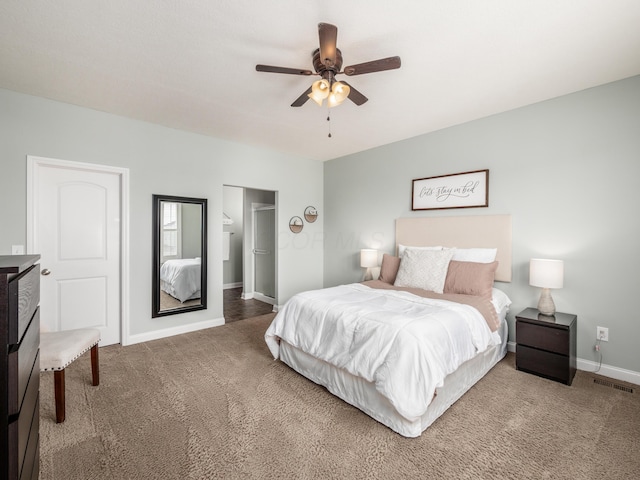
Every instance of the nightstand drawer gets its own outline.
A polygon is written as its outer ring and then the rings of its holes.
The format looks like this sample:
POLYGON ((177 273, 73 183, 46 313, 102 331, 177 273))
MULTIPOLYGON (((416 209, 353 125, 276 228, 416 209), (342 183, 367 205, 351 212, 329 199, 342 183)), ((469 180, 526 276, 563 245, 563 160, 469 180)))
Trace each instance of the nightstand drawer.
POLYGON ((518 346, 524 345, 545 350, 563 355, 570 355, 570 333, 568 329, 564 329, 537 325, 523 321, 518 320, 516 327, 516 339, 518 346))
POLYGON ((544 351, 518 344, 516 358, 516 369, 558 381, 570 385, 573 378, 573 374, 571 370, 569 360, 566 356, 554 353, 544 351))

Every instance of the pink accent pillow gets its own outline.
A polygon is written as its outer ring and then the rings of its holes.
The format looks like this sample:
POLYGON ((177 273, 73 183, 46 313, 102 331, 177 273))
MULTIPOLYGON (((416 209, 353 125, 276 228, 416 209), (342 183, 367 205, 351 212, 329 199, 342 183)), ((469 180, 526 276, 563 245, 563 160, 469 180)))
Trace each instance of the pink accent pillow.
POLYGON ((383 255, 381 268, 379 278, 380 281, 393 285, 395 281, 399 267, 400 263, 400 257, 392 256, 385 253, 383 255))
POLYGON ((451 260, 449 265, 444 287, 444 294, 463 294, 483 297, 491 300, 492 296, 492 290, 496 271, 499 262, 495 261, 491 263, 466 262, 451 260))

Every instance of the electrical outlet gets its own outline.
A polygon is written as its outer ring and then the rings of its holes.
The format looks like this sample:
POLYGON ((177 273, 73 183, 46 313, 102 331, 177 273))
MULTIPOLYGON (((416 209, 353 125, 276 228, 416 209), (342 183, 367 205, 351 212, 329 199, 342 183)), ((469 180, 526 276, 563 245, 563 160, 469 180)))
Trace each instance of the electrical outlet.
POLYGON ((597 329, 596 339, 603 341, 608 341, 608 328, 598 326, 597 329))
POLYGON ((24 245, 12 245, 12 255, 22 255, 25 253, 24 249, 24 245))

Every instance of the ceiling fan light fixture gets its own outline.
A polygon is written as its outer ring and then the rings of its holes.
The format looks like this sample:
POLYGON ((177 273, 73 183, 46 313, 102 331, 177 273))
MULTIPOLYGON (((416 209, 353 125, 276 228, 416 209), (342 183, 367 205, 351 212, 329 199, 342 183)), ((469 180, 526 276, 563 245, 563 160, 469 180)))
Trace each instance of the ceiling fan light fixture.
POLYGON ((328 97, 328 103, 329 109, 339 105, 349 96, 350 90, 349 86, 340 82, 334 82, 332 86, 330 95, 328 97))
POLYGON ((340 99, 333 93, 331 93, 327 99, 328 107, 331 108, 335 107, 339 105, 344 101, 340 99))
POLYGON ((341 103, 343 101, 349 96, 350 90, 349 86, 341 82, 337 81, 333 85, 331 90, 333 95, 335 95, 337 101, 341 103))
POLYGON ((312 92, 308 94, 308 97, 316 102, 320 106, 322 105, 322 101, 328 97, 331 91, 330 84, 329 80, 322 79, 317 81, 312 84, 312 92))
MULTIPOLYGON (((292 103, 290 107, 302 107, 310 98, 320 106, 322 106, 323 100, 327 99, 330 107, 338 105, 348 97, 357 106, 361 106, 368 101, 367 97, 356 89, 346 84, 335 80, 336 75, 343 74, 350 76, 366 74, 400 68, 401 60, 399 56, 389 57, 348 66, 343 68, 343 60, 341 51, 337 47, 337 26, 325 23, 318 23, 319 47, 314 50, 311 56, 314 70, 321 78, 308 88, 292 103)), ((296 75, 314 75, 311 70, 258 64, 255 69, 260 72, 267 72, 296 75)))

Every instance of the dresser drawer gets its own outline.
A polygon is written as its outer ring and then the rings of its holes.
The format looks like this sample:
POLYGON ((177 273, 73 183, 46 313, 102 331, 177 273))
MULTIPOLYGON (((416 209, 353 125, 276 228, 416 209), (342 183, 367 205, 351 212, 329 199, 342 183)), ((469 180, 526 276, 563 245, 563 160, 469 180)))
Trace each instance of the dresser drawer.
POLYGON ((549 351, 564 355, 570 355, 570 333, 568 329, 550 327, 538 325, 518 320, 516 323, 516 339, 518 346, 524 345, 549 351))
POLYGON ((31 434, 38 435, 37 429, 39 424, 39 374, 31 376, 19 416, 9 424, 9 470, 18 474, 9 476, 16 479, 22 467, 31 434), (34 434, 33 428, 35 424, 36 429, 34 434))
POLYGON ((31 374, 39 375, 39 363, 36 358, 39 350, 40 327, 39 308, 36 312, 20 344, 11 346, 8 357, 8 400, 9 416, 18 413, 24 397, 31 374))
MULTIPOLYGON (((39 475, 39 414, 35 414, 33 417, 22 466, 22 470, 20 473, 20 480, 37 480, 39 475)), ((39 397, 36 403, 35 412, 39 412, 39 397)))
POLYGON ((9 294, 8 305, 9 309, 8 344, 15 344, 19 343, 27 328, 34 314, 39 302, 40 278, 39 265, 34 265, 18 276, 12 279, 9 284, 9 294))
MULTIPOLYGON (((40 452, 38 425, 36 425, 34 431, 38 433, 34 438, 33 445, 30 437, 27 455, 26 455, 20 479, 23 480, 38 480, 39 478, 40 465, 39 464, 40 452), (34 447, 33 457, 29 456, 32 446, 34 447), (28 463, 31 457, 33 462, 28 463)), ((34 418, 34 423, 39 423, 39 416, 38 419, 34 418)), ((34 429, 33 425, 31 429, 34 429)))

